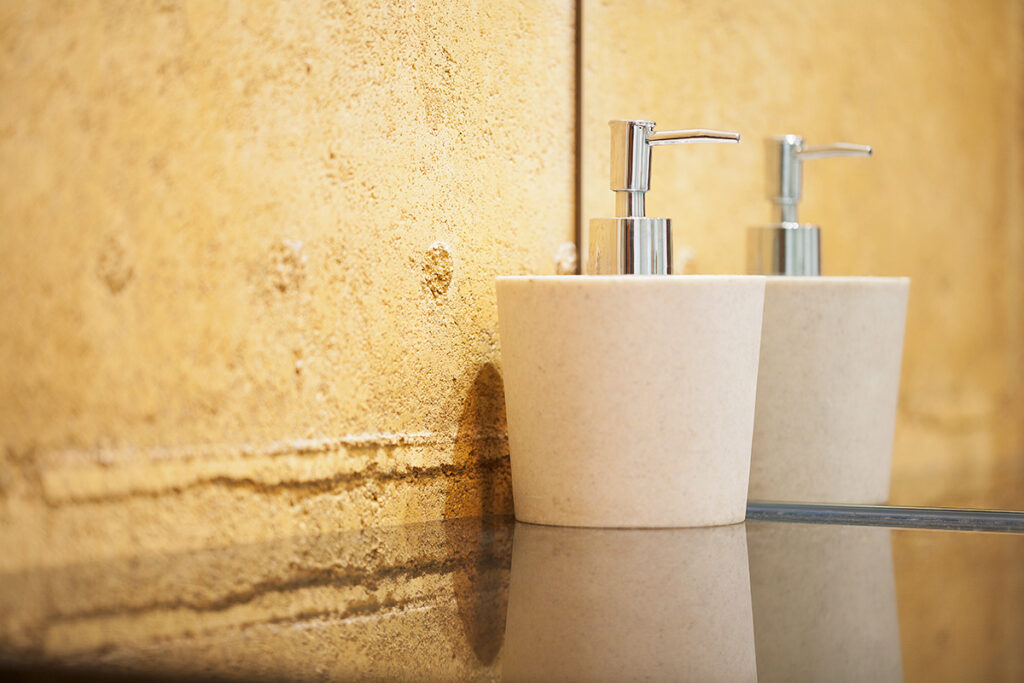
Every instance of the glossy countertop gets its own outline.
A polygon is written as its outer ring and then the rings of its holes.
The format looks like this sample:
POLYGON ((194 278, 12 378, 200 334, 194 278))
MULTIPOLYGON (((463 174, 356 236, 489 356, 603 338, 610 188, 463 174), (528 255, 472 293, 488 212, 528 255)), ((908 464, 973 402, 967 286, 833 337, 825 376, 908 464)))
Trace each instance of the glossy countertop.
POLYGON ((617 680, 856 681, 1024 680, 1024 536, 991 515, 961 523, 938 514, 905 517, 839 509, 781 510, 762 505, 745 524, 697 529, 647 530, 570 529, 519 524, 503 516, 351 531, 168 555, 121 558, 0 575, 0 677, 70 680, 173 678, 307 680, 617 680), (893 528, 901 524, 939 528, 893 528))

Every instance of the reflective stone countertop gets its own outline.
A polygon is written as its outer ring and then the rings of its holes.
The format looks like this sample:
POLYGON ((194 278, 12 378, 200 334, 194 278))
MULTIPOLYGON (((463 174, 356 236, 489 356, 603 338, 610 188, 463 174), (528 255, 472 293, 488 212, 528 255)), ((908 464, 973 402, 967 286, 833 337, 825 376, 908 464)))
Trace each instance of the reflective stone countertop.
POLYGON ((133 679, 196 676, 209 679, 388 680, 662 680, 859 681, 1024 680, 1024 534, 845 525, 833 514, 829 524, 753 521, 728 527, 668 530, 568 529, 517 524, 508 518, 471 519, 296 538, 270 543, 41 569, 0 576, 0 677, 57 680, 133 679))

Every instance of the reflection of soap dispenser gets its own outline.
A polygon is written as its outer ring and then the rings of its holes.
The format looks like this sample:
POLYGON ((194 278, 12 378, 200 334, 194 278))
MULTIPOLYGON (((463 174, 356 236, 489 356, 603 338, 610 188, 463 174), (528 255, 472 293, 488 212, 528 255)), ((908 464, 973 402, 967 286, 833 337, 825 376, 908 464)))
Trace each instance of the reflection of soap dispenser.
POLYGON ((878 527, 758 522, 748 525, 747 541, 759 683, 806 681, 897 683, 903 680, 892 546, 892 529, 878 527))
POLYGON ((801 197, 802 161, 831 156, 870 156, 870 147, 842 143, 823 146, 805 146, 800 136, 789 135, 769 141, 769 179, 780 222, 750 230, 748 272, 767 275, 749 495, 751 500, 879 504, 887 501, 909 281, 905 278, 863 277, 821 277, 820 228, 797 221, 797 205, 801 197))
POLYGON ((611 187, 617 194, 617 218, 595 220, 583 238, 584 275, 498 277, 497 294, 515 515, 521 521, 574 526, 641 527, 694 526, 732 523, 744 520, 764 287, 762 276, 672 276, 670 220, 644 216, 644 194, 650 187, 651 147, 663 144, 738 139, 738 135, 704 131, 654 132, 654 122, 612 121, 611 187))
POLYGON ((514 532, 501 681, 757 681, 757 674, 746 524, 721 527, 666 530, 608 529, 573 529, 517 524, 514 532))

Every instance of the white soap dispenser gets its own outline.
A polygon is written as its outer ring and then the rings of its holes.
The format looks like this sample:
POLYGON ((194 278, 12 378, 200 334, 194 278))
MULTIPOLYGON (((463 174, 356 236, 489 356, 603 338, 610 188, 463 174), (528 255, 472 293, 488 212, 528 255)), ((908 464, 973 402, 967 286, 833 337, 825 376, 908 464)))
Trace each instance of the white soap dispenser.
POLYGON ((749 229, 748 272, 767 276, 749 492, 750 500, 866 504, 882 504, 888 500, 893 439, 909 285, 909 278, 875 277, 821 277, 821 242, 819 226, 799 223, 796 211, 801 195, 803 161, 834 156, 871 156, 871 147, 842 143, 808 147, 799 135, 788 135, 768 141, 769 179, 777 223, 749 229))
POLYGON ((583 238, 583 275, 498 277, 496 285, 515 514, 520 521, 572 526, 611 527, 663 527, 716 525, 743 521, 745 512, 764 289, 764 277, 672 275, 670 220, 644 216, 644 197, 650 186, 652 148, 658 145, 708 141, 738 142, 739 135, 705 130, 656 132, 653 121, 611 121, 611 189, 616 192, 617 217, 593 220, 583 238))

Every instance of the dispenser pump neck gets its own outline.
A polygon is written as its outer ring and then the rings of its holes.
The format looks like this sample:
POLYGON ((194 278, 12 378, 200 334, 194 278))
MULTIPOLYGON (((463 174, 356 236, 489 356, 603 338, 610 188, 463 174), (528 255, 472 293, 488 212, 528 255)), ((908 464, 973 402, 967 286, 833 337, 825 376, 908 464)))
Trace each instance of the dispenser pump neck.
POLYGON ((596 218, 582 226, 581 247, 583 254, 581 273, 595 275, 668 275, 673 273, 671 221, 667 218, 646 217, 645 194, 650 188, 652 146, 707 142, 739 142, 740 135, 736 133, 699 129, 655 132, 655 122, 643 120, 611 120, 610 188, 616 193, 616 218, 596 218))
POLYGON ((777 222, 798 224, 798 206, 802 192, 802 163, 806 160, 840 156, 853 157, 868 157, 872 155, 871 146, 839 142, 824 145, 806 146, 803 137, 798 135, 785 135, 768 141, 770 186, 774 188, 774 194, 770 197, 773 203, 773 217, 777 222))
POLYGON ((611 175, 610 188, 616 192, 616 216, 624 218, 645 216, 645 194, 650 188, 651 164, 651 150, 652 146, 709 142, 716 143, 738 143, 741 136, 737 133, 703 129, 676 130, 654 132, 655 122, 639 120, 614 120, 610 123, 611 131, 611 175))
POLYGON ((820 229, 815 225, 798 223, 798 206, 802 191, 802 163, 807 160, 837 156, 869 157, 872 153, 871 146, 841 143, 813 146, 806 145, 800 135, 786 135, 768 140, 768 194, 773 210, 773 223, 767 226, 750 228, 748 240, 748 270, 751 274, 794 276, 821 276, 820 229))

